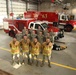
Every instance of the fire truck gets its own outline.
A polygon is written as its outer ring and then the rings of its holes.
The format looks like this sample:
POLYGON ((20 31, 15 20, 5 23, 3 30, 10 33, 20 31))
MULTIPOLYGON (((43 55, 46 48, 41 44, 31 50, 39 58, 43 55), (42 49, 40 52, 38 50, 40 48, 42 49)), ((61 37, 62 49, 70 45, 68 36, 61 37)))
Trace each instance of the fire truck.
POLYGON ((24 15, 26 18, 26 15, 33 14, 29 17, 33 18, 31 17, 37 17, 37 20, 44 21, 50 22, 49 23, 50 25, 48 26, 53 26, 51 25, 55 26, 58 26, 58 28, 63 29, 68 32, 71 32, 72 30, 76 30, 76 21, 75 20, 71 20, 68 15, 67 15, 64 13, 59 14, 55 12, 38 12, 32 11, 34 12, 29 11, 26 13, 25 11, 24 15))
POLYGON ((3 19, 4 27, 4 31, 9 34, 9 36, 13 35, 14 32, 15 34, 19 31, 22 31, 25 26, 27 29, 30 29, 32 25, 33 29, 34 30, 36 31, 38 28, 39 25, 43 31, 44 29, 45 31, 46 26, 48 30, 50 33, 52 29, 53 33, 54 31, 55 37, 57 40, 60 36, 60 38, 64 37, 63 31, 57 27, 56 26, 56 25, 58 21, 58 15, 56 13, 52 12, 42 12, 30 11, 26 11, 28 12, 24 12, 24 18, 20 19, 19 18, 17 19, 9 19, 5 18, 3 19))

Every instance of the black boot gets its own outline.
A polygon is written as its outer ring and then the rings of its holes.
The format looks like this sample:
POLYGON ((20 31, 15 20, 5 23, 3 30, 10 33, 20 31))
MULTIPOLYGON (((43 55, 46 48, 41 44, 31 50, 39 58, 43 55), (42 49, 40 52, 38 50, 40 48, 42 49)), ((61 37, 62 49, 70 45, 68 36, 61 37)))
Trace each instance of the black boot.
POLYGON ((23 60, 21 64, 24 64, 25 62, 25 60, 23 60))
POLYGON ((42 61, 41 67, 43 67, 44 66, 44 62, 42 61))
POLYGON ((48 65, 51 69, 51 65, 49 64, 48 65))
POLYGON ((41 66, 42 68, 44 65, 45 59, 45 55, 43 55, 43 60, 41 66))
POLYGON ((49 59, 48 61, 48 65, 51 69, 51 65, 49 59))
POLYGON ((38 67, 38 62, 37 60, 36 66, 38 67))
POLYGON ((30 59, 28 57, 28 63, 26 64, 31 65, 30 59))

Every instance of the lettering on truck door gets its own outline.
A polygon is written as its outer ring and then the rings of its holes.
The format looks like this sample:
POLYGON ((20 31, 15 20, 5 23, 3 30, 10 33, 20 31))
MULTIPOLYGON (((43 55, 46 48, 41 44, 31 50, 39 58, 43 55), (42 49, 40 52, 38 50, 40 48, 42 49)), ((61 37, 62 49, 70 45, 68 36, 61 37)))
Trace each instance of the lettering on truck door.
POLYGON ((47 18, 47 14, 42 14, 42 18, 47 18))

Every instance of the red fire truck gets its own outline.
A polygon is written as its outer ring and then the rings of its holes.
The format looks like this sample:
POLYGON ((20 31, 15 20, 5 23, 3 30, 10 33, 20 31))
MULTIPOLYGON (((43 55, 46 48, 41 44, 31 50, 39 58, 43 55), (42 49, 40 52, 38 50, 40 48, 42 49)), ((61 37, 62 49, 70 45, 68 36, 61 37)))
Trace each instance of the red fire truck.
POLYGON ((29 17, 33 18, 31 17, 36 17, 36 19, 41 21, 45 21, 49 22, 50 25, 48 26, 50 26, 54 25, 59 27, 59 28, 63 29, 68 32, 71 32, 72 30, 76 30, 76 21, 74 20, 70 20, 70 18, 64 13, 59 14, 55 12, 37 12, 33 11, 32 13, 32 11, 28 11, 27 14, 25 11, 24 15, 26 18, 26 14, 28 16, 29 14, 33 14, 29 16, 29 17))
POLYGON ((57 14, 53 12, 38 12, 32 11, 28 11, 24 13, 24 18, 22 19, 17 18, 19 19, 10 19, 4 18, 3 20, 4 26, 4 30, 7 34, 8 32, 10 36, 12 34, 13 35, 12 31, 16 33, 19 31, 23 31, 21 30, 26 26, 27 29, 30 29, 31 27, 32 26, 34 30, 37 30, 39 25, 43 31, 47 26, 48 31, 51 32, 51 29, 54 33, 56 38, 60 37, 61 39, 64 35, 61 30, 57 27, 55 25, 57 24, 58 20, 58 14, 57 14))

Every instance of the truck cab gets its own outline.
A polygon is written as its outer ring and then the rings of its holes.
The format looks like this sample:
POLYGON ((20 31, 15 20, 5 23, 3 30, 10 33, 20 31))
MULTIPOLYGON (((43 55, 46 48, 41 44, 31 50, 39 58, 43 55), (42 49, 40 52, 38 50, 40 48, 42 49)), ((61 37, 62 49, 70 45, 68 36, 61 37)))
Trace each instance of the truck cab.
POLYGON ((53 31, 56 41, 59 37, 60 38, 64 37, 63 32, 59 30, 60 29, 49 24, 49 22, 45 21, 36 21, 34 22, 30 22, 28 28, 29 29, 31 29, 32 26, 34 31, 35 29, 35 32, 38 28, 40 26, 42 30, 46 30, 44 29, 47 28, 48 32, 51 32, 51 29, 53 31))
POLYGON ((64 28, 65 31, 70 32, 73 30, 76 30, 76 21, 74 20, 72 20, 69 18, 70 17, 63 13, 61 14, 59 14, 59 26, 60 28, 64 28))

